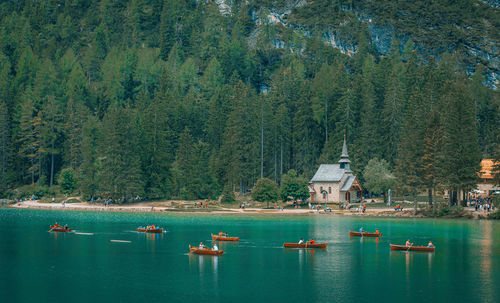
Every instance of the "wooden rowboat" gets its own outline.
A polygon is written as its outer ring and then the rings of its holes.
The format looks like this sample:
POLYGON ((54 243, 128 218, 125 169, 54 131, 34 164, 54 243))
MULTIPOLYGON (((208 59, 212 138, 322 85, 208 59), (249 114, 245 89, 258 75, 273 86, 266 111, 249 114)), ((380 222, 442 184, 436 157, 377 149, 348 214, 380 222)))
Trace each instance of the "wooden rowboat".
POLYGON ((154 233, 161 233, 163 232, 163 228, 148 229, 146 228, 137 228, 137 232, 154 233))
POLYGON ((211 234, 212 238, 212 240, 225 241, 239 241, 239 237, 230 237, 222 236, 211 234))
POLYGON ((55 226, 50 226, 50 231, 61 232, 71 232, 73 231, 69 228, 64 228, 64 226, 57 226, 53 225, 55 226))
POLYGON ((382 235, 382 233, 377 233, 363 232, 349 231, 349 235, 352 236, 372 237, 381 237, 382 235))
POLYGON ((198 248, 200 247, 194 247, 190 245, 189 244, 190 253, 196 254, 209 255, 214 255, 219 256, 217 255, 222 255, 224 251, 223 250, 219 250, 215 251, 216 250, 206 248, 200 249, 198 248))
POLYGON ((420 246, 414 246, 398 245, 390 244, 391 250, 396 251, 419 251, 430 252, 434 252, 435 248, 436 247, 420 246))
POLYGON ((317 243, 313 244, 307 243, 300 244, 296 243, 284 243, 284 247, 289 248, 326 248, 328 243, 324 242, 326 243, 317 243))

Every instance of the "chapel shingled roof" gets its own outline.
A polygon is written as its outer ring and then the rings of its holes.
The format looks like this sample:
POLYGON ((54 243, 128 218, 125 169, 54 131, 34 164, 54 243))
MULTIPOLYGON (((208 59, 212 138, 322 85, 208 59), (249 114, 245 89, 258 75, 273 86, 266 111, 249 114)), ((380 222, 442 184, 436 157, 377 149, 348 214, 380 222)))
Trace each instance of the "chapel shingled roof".
POLYGON ((351 187, 353 183, 356 178, 355 176, 348 176, 348 177, 342 186, 340 190, 341 191, 346 191, 350 190, 351 187))
POLYGON ((346 172, 345 169, 341 169, 339 164, 321 164, 316 173, 310 181, 311 183, 318 182, 336 182, 340 181, 345 172, 346 172))

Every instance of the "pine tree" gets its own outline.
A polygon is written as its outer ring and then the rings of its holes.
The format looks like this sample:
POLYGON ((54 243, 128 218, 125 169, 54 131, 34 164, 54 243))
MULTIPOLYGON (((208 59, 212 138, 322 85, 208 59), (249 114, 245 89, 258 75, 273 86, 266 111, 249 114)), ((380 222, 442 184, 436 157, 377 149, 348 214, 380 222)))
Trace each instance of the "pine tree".
POLYGON ((174 135, 170 128, 165 104, 158 96, 148 106, 145 110, 141 118, 141 124, 142 136, 141 144, 143 147, 141 150, 142 166, 144 172, 146 197, 154 199, 169 197, 173 194, 173 188, 171 172, 170 168, 172 164, 174 151, 173 146, 174 135))
POLYGON ((82 161, 82 151, 83 129, 84 125, 90 114, 87 108, 79 102, 75 102, 73 98, 70 98, 66 106, 64 117, 64 129, 62 130, 64 135, 64 156, 65 162, 71 169, 77 170, 82 161))
POLYGON ((423 128, 424 126, 423 122, 424 112, 422 109, 422 93, 420 89, 416 87, 415 90, 410 97, 407 111, 404 117, 403 125, 396 163, 395 173, 398 179, 400 186, 404 193, 411 193, 414 199, 415 214, 417 211, 417 202, 416 197, 419 190, 422 186, 422 148, 423 128))
POLYGON ((190 190, 189 184, 193 181, 192 178, 194 175, 193 168, 194 170, 194 165, 193 161, 194 157, 194 147, 195 143, 190 131, 186 128, 180 136, 174 164, 174 171, 177 188, 176 189, 176 193, 179 198, 188 199, 194 199, 196 194, 190 190))
MULTIPOLYGON (((443 104, 448 110, 444 118, 444 136, 443 145, 445 174, 445 185, 453 192, 459 193, 462 190, 462 205, 466 204, 465 193, 476 187, 481 156, 478 143, 477 131, 473 109, 473 100, 469 90, 464 80, 460 81, 453 79, 446 82, 442 100, 443 104)), ((450 202, 455 203, 454 199, 450 196, 450 202)))
POLYGON ((382 153, 385 159, 389 161, 389 163, 394 164, 397 154, 397 150, 400 140, 401 129, 403 122, 402 116, 406 107, 405 93, 406 89, 404 85, 405 81, 404 77, 405 73, 405 68, 402 63, 396 62, 393 66, 391 73, 388 79, 389 82, 385 93, 383 110, 382 111, 382 134, 381 138, 384 143, 382 153))
POLYGON ((82 162, 79 171, 79 187, 82 194, 87 198, 91 198, 96 199, 98 194, 100 194, 100 186, 102 179, 102 174, 103 162, 101 142, 103 142, 103 130, 100 121, 92 115, 89 115, 82 128, 82 142, 81 146, 82 162))
POLYGON ((382 145, 379 141, 380 136, 381 114, 377 106, 376 99, 377 98, 374 83, 375 64, 372 56, 367 56, 363 64, 361 79, 357 81, 361 82, 361 93, 360 91, 361 102, 360 125, 357 138, 357 153, 358 157, 355 158, 358 166, 362 167, 366 166, 369 160, 375 158, 380 158, 382 155, 380 150, 382 145))
POLYGON ((125 202, 130 201, 138 196, 142 196, 144 192, 144 183, 143 174, 141 168, 136 116, 131 109, 111 106, 103 119, 103 127, 104 131, 103 141, 99 144, 102 148, 103 152, 102 175, 102 192, 109 195, 112 199, 125 202))
POLYGON ((11 137, 9 121, 7 107, 6 102, 0 100, 0 194, 3 194, 7 188, 10 165, 11 149, 11 137))
POLYGON ((258 116, 255 111, 258 107, 256 103, 255 97, 249 89, 240 81, 235 86, 231 97, 232 103, 232 110, 228 117, 224 135, 221 156, 226 168, 225 179, 234 186, 239 184, 241 194, 245 194, 247 185, 255 180, 258 175, 259 144, 258 125, 253 121, 258 121, 258 116))
POLYGON ((23 172, 22 178, 24 179, 24 173, 27 172, 31 177, 31 184, 35 184, 35 176, 40 176, 39 172, 41 168, 40 164, 41 160, 41 155, 43 151, 41 147, 40 129, 41 125, 41 117, 35 113, 30 92, 28 91, 25 95, 25 102, 22 106, 21 110, 21 114, 19 122, 19 129, 16 136, 16 144, 18 152, 18 156, 26 161, 22 168, 23 172))
POLYGON ((53 186, 54 183, 56 154, 58 156, 61 152, 59 149, 63 124, 63 119, 60 107, 54 96, 49 96, 46 104, 41 112, 42 116, 41 125, 41 136, 42 140, 41 145, 45 154, 49 157, 50 166, 49 177, 49 186, 53 186))

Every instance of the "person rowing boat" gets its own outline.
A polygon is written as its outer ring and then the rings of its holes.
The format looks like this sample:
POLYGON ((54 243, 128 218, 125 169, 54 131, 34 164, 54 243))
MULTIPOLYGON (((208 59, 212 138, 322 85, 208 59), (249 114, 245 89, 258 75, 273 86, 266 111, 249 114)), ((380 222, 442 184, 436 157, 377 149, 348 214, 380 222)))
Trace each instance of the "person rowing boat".
POLYGON ((413 245, 413 243, 411 243, 409 239, 406 241, 406 247, 409 247, 413 245))
POLYGON ((304 239, 303 238, 299 240, 298 244, 304 244, 304 239))

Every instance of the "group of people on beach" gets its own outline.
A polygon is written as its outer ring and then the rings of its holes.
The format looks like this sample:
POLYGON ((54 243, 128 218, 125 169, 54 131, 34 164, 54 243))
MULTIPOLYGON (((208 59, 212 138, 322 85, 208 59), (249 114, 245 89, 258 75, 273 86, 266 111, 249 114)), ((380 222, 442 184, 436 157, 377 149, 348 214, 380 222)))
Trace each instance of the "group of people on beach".
POLYGON ((202 201, 198 202, 195 202, 194 205, 195 208, 208 208, 208 202, 203 203, 202 201))
POLYGON ((479 211, 490 212, 494 207, 494 203, 493 205, 492 200, 490 197, 486 197, 486 198, 479 197, 471 200, 471 205, 474 205, 475 211, 479 211))

